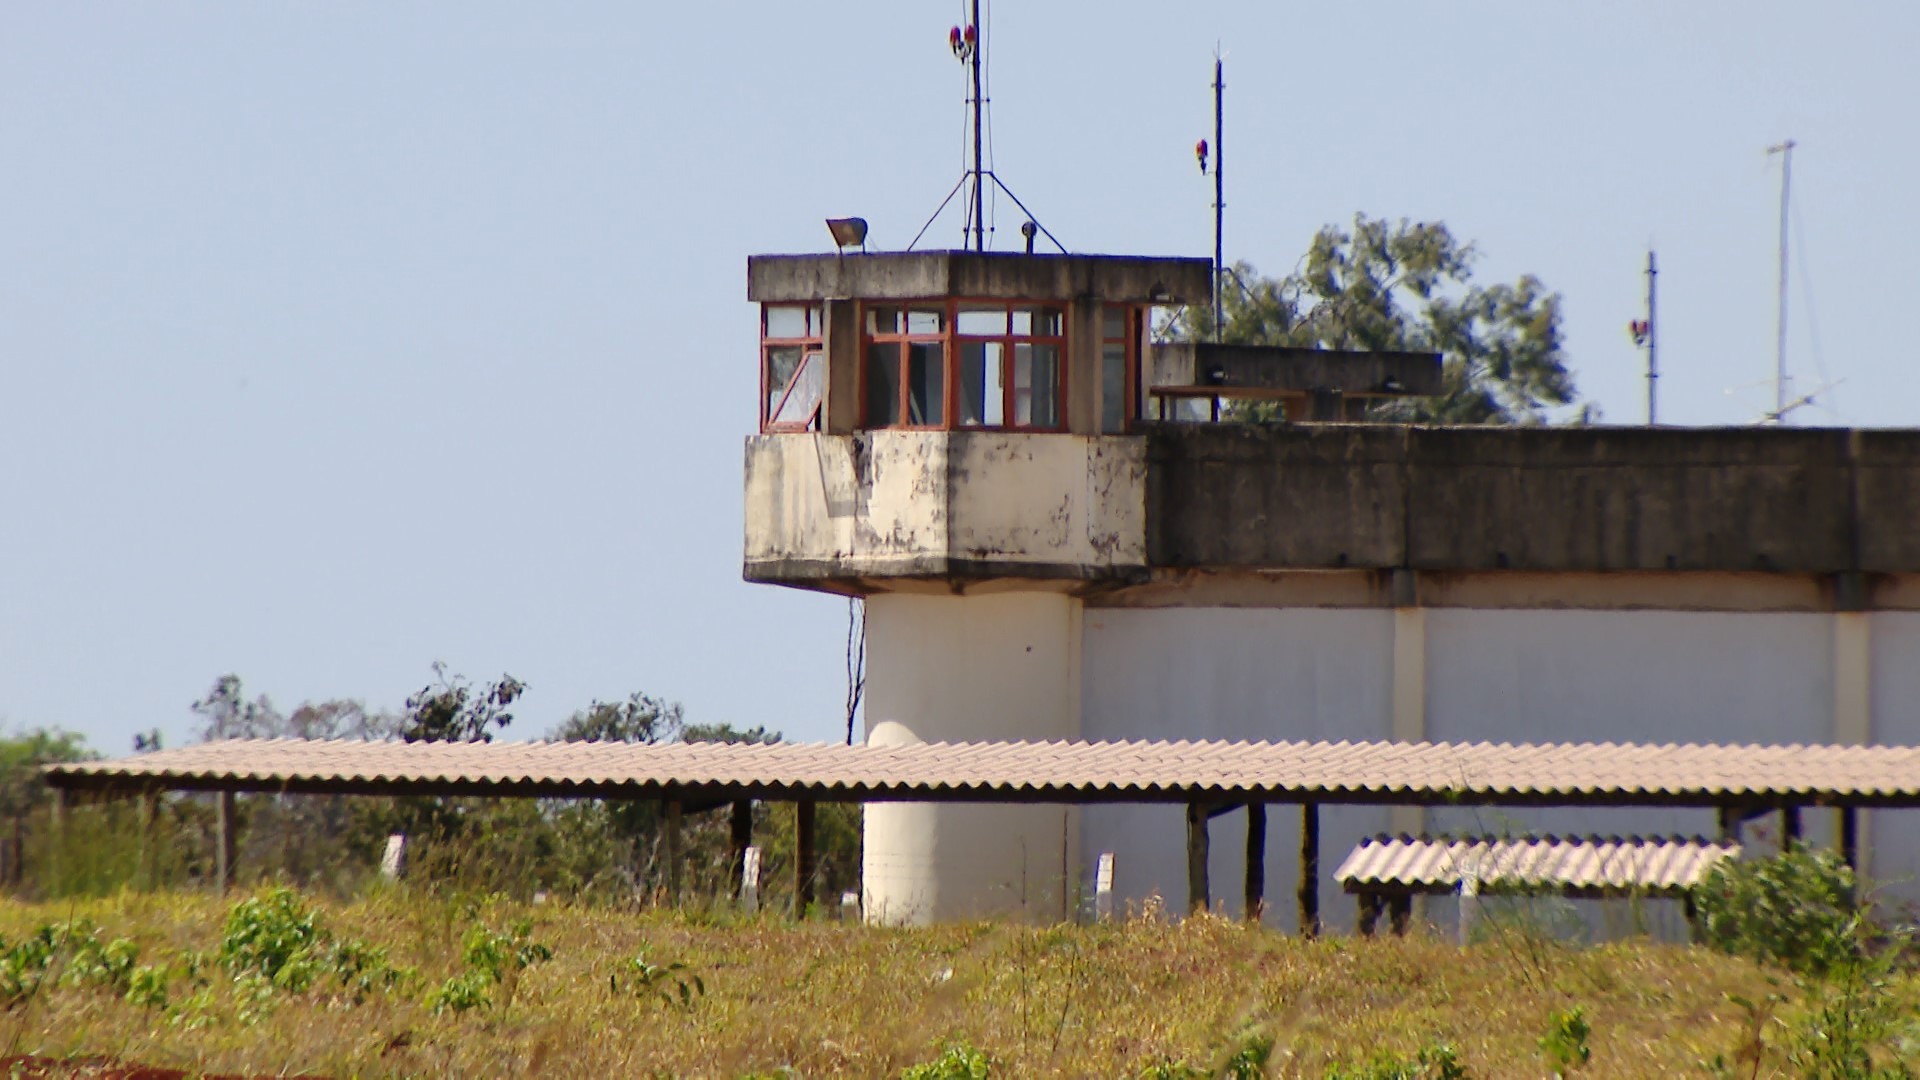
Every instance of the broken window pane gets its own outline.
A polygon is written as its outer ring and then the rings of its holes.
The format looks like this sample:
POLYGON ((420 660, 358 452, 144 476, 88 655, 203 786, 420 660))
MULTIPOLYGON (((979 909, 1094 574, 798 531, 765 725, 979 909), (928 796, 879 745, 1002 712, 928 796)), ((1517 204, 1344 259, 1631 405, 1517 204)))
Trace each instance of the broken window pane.
POLYGON ((777 409, 802 360, 802 348, 798 346, 779 346, 766 348, 766 386, 767 396, 766 413, 770 418, 777 409))
POLYGON ((960 412, 959 421, 962 425, 998 426, 1003 423, 1004 406, 1003 385, 1003 343, 996 342, 963 342, 959 344, 961 369, 959 378, 960 412))
POLYGON ((823 392, 825 367, 821 352, 806 353, 774 418, 775 423, 794 425, 811 425, 819 407, 823 392))
POLYGON ((900 422, 899 366, 900 350, 899 345, 889 343, 868 345, 865 369, 865 426, 876 428, 894 426, 900 422))
POLYGON ((945 370, 943 360, 943 346, 936 343, 913 343, 908 346, 908 423, 912 425, 944 425, 944 404, 945 370))
POLYGON ((1020 336, 1059 336, 1063 333, 1064 318, 1060 308, 1027 308, 1014 310, 1012 314, 1012 334, 1020 336))
POLYGON ((900 332, 900 322, 901 312, 898 308, 884 307, 867 308, 867 333, 872 334, 896 334, 900 332))

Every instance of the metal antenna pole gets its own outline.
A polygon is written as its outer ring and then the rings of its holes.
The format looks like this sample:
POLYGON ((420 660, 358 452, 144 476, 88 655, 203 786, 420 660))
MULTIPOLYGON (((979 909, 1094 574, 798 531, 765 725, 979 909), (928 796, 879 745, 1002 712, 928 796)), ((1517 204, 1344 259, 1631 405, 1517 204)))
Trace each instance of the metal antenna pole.
POLYGON ((1787 337, 1789 211, 1790 178, 1792 153, 1797 143, 1790 138, 1782 143, 1768 148, 1768 154, 1780 153, 1783 158, 1778 249, 1779 255, 1777 315, 1776 370, 1775 387, 1776 395, 1775 422, 1784 422, 1787 405, 1787 390, 1789 381, 1786 361, 1787 337))
POLYGON ((1657 359, 1656 283, 1657 270, 1654 250, 1649 248, 1646 273, 1647 280, 1647 422, 1649 426, 1657 425, 1657 408, 1656 391, 1658 374, 1657 359))
POLYGON ((1215 100, 1214 174, 1216 190, 1213 289, 1213 334, 1215 342, 1222 340, 1223 326, 1223 292, 1222 281, 1224 273, 1223 250, 1224 170, 1223 119, 1223 59, 1217 52, 1215 81, 1213 85, 1215 100))
POLYGON ((972 154, 974 244, 976 252, 984 252, 984 227, 982 171, 982 59, 986 38, 980 24, 980 0, 971 0, 971 26, 976 38, 970 62, 971 68, 973 107, 972 154))

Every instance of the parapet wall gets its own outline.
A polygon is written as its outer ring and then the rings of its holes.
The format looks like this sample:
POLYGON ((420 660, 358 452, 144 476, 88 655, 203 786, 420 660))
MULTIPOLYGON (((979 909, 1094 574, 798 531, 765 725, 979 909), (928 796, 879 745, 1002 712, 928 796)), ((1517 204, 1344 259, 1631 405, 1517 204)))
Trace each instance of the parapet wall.
POLYGON ((1147 553, 1154 567, 1588 571, 1636 570, 1920 573, 1920 431, 1855 431, 1822 429, 1472 428, 1210 425, 1156 425, 1148 435, 1147 553))

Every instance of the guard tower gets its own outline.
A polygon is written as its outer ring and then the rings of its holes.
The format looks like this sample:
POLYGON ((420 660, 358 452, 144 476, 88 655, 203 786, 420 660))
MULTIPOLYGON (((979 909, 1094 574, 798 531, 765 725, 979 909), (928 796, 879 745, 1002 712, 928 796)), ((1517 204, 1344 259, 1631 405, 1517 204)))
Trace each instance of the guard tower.
MULTIPOLYGON (((867 597, 867 738, 874 743, 1079 738, 1079 595, 1087 589, 1142 579, 1147 572, 1144 442, 1129 433, 1146 411, 1142 360, 1151 306, 1205 301, 1212 269, 1208 260, 952 252, 755 257, 749 260, 749 298, 761 304, 762 434, 749 440, 746 464, 746 579, 867 597)), ((1077 814, 1067 808, 888 804, 868 808, 863 875, 869 917, 901 922, 1025 910, 1037 917, 1059 917, 1078 874, 1077 814)))

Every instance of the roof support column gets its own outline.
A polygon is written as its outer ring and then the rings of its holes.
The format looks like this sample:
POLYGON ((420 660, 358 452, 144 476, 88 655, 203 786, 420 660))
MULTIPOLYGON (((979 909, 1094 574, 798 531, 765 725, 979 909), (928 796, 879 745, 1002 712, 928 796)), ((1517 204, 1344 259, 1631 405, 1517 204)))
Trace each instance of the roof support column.
POLYGON ((215 891, 223 895, 233 887, 235 874, 237 828, 235 794, 230 791, 220 791, 216 797, 215 876, 215 891))
POLYGON ((159 811, 159 794, 155 789, 142 790, 138 798, 139 834, 139 855, 137 869, 137 888, 143 891, 153 890, 157 885, 157 834, 159 811))
POLYGON ((730 875, 734 899, 740 898, 744 875, 746 850, 752 843, 752 800, 736 800, 731 806, 729 861, 730 875))
POLYGON ((1838 845, 1841 856, 1850 869, 1854 870, 1857 875, 1861 868, 1859 863, 1860 845, 1860 816, 1858 807, 1847 805, 1836 808, 1839 819, 1838 826, 1838 845))
MULTIPOLYGON (((1873 741, 1871 680, 1872 676, 1872 614, 1868 609, 1867 587, 1861 574, 1837 574, 1834 591, 1836 606, 1832 627, 1833 703, 1832 741, 1841 745, 1867 745, 1873 741)), ((1870 824, 1873 816, 1848 808, 1838 823, 1837 847, 1855 852, 1848 862, 1858 870, 1866 870, 1871 863, 1870 824), (1850 841, 1845 833, 1850 827, 1854 831, 1850 841)))
POLYGON ((1267 835, 1267 816, 1265 803, 1251 802, 1247 804, 1246 864, 1244 888, 1244 918, 1256 924, 1261 922, 1265 909, 1264 896, 1266 871, 1265 854, 1267 835))
POLYGON ((815 874, 816 830, 815 802, 803 799, 795 801, 796 821, 795 890, 794 913, 796 919, 804 919, 814 900, 813 894, 815 874))
POLYGON ((1299 910, 1299 932, 1303 937, 1316 937, 1321 929, 1319 914, 1319 805, 1314 802, 1303 802, 1301 808, 1300 870, 1297 894, 1299 910))
POLYGON ((1196 800, 1187 805, 1187 853, 1188 913, 1199 913, 1209 910, 1211 904, 1208 875, 1209 843, 1208 826, 1209 815, 1207 805, 1196 800))
POLYGON ((1783 848, 1800 846, 1802 838, 1802 817, 1800 807, 1796 804, 1785 804, 1780 807, 1783 848))
POLYGON ((669 902, 677 906, 681 900, 683 851, 682 828, 683 809, 681 799, 673 798, 664 802, 667 887, 669 902))

